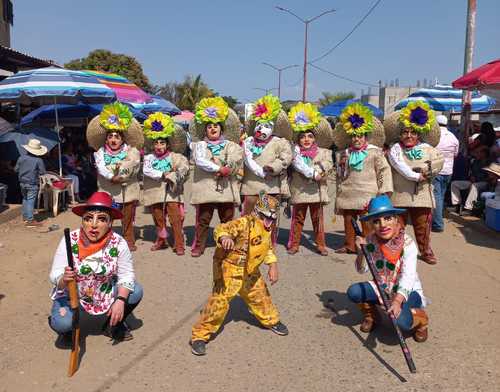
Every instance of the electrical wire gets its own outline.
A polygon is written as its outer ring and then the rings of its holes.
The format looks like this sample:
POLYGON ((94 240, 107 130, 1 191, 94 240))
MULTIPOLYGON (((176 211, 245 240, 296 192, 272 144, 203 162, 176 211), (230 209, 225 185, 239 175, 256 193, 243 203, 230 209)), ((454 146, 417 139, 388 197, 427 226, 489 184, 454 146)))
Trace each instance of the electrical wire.
POLYGON ((333 76, 337 78, 352 82, 358 84, 371 87, 379 87, 378 85, 366 82, 364 82, 352 79, 345 76, 340 75, 324 69, 314 64, 309 63, 310 66, 323 72, 333 76))
POLYGON ((354 32, 367 18, 375 9, 381 2, 383 0, 377 0, 368 11, 361 19, 358 23, 354 25, 354 26, 347 35, 334 46, 322 55, 316 58, 309 62, 309 63, 313 63, 317 62, 321 60, 329 55, 336 49, 351 36, 354 32))

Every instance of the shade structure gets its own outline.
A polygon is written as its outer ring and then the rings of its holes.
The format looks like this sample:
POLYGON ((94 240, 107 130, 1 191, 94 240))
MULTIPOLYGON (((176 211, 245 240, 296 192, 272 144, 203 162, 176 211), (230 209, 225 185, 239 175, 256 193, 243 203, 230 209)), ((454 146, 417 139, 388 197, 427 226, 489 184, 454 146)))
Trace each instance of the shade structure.
POLYGON ((152 101, 147 103, 142 104, 134 103, 129 103, 130 106, 135 109, 138 110, 147 115, 152 114, 150 113, 161 112, 173 116, 181 114, 181 110, 171 102, 167 100, 160 96, 155 95, 151 95, 152 101))
MULTIPOLYGON (((96 116, 102 111, 103 104, 87 104, 82 103, 74 105, 57 105, 58 113, 58 122, 60 126, 83 126, 87 121, 96 116)), ((56 126, 55 111, 54 105, 44 105, 28 114, 22 118, 20 124, 22 128, 31 127, 52 127, 56 126)), ((130 108, 135 118, 139 121, 143 121, 148 117, 144 114, 136 109, 130 108)))
POLYGON ((467 89, 465 90, 480 89, 500 89, 500 59, 498 59, 481 66, 475 69, 455 80, 452 84, 454 88, 467 89))
POLYGON ((16 160, 20 155, 24 155, 28 152, 21 146, 28 144, 29 139, 38 139, 49 151, 59 144, 59 140, 58 133, 52 129, 40 127, 35 129, 25 130, 16 129, 12 131, 0 135, 0 143, 2 154, 2 159, 7 160, 16 160))
POLYGON ((121 75, 99 71, 85 70, 83 72, 88 75, 97 78, 98 81, 112 89, 116 94, 116 99, 123 103, 140 104, 152 103, 153 101, 150 95, 121 75))
POLYGON ((107 86, 102 84, 94 77, 81 72, 52 67, 23 71, 8 77, 0 82, 0 102, 14 102, 28 105, 34 103, 42 105, 58 103, 73 104, 80 102, 95 103, 101 103, 110 102, 116 99, 115 92, 107 86))
POLYGON ((189 123, 192 119, 194 117, 194 113, 193 113, 189 111, 182 111, 181 114, 177 115, 173 117, 174 122, 181 124, 189 124, 189 123))
POLYGON ((359 99, 348 99, 350 100, 339 101, 325 106, 318 110, 325 116, 332 116, 339 117, 345 107, 353 103, 360 103, 366 106, 372 110, 373 114, 377 117, 382 117, 383 115, 382 110, 375 106, 370 104, 361 102, 359 99))
MULTIPOLYGON (((462 108, 462 97, 463 91, 459 89, 455 89, 451 86, 447 85, 437 85, 431 88, 423 88, 413 93, 408 97, 400 101, 395 107, 396 111, 405 107, 412 101, 424 101, 428 103, 432 110, 444 112, 460 112, 462 108)), ((496 101, 492 98, 475 91, 472 95, 472 111, 480 112, 489 110, 495 105, 496 101)))

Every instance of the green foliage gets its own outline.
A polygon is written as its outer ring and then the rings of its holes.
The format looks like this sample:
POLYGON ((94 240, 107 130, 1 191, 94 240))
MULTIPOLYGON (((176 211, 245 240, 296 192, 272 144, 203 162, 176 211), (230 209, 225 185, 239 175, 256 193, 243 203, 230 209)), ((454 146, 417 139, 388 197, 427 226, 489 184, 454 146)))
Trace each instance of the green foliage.
POLYGON ((76 70, 91 70, 115 73, 120 75, 126 78, 144 90, 148 92, 152 91, 152 86, 144 73, 141 65, 134 57, 123 54, 117 54, 105 49, 96 49, 83 58, 72 60, 64 65, 64 68, 76 70))
POLYGON ((182 82, 169 82, 162 86, 156 86, 153 90, 155 94, 159 95, 173 103, 182 110, 194 111, 196 104, 202 99, 206 97, 211 97, 216 95, 212 89, 202 80, 201 74, 197 75, 198 76, 187 75, 182 82))
POLYGON ((230 108, 235 109, 235 106, 239 103, 238 99, 232 96, 222 96, 222 97, 228 105, 230 108))
POLYGON ((334 93, 326 92, 322 92, 323 97, 319 98, 318 101, 319 107, 323 107, 330 104, 335 102, 342 101, 355 98, 355 93, 351 92, 340 92, 334 93))

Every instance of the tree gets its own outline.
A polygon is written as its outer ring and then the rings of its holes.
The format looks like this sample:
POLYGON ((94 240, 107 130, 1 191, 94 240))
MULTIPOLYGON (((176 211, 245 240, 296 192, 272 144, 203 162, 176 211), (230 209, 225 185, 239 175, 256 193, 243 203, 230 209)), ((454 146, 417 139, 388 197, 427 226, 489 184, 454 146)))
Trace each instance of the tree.
POLYGON ((350 99, 352 99, 355 97, 355 93, 351 92, 340 92, 334 93, 326 92, 322 92, 323 97, 319 98, 318 101, 320 107, 323 107, 327 105, 335 102, 342 101, 350 99))
POLYGON ((155 93, 172 102, 178 107, 183 110, 187 110, 194 111, 196 105, 202 98, 215 96, 216 95, 213 90, 209 88, 207 84, 202 79, 201 74, 195 76, 191 75, 187 75, 182 82, 169 82, 162 86, 156 86, 152 89, 155 93))
POLYGON ((230 108, 234 109, 237 104, 239 103, 238 99, 232 96, 222 96, 222 97, 228 105, 230 108))
POLYGON ((119 74, 146 91, 152 91, 152 86, 148 78, 144 73, 141 65, 134 57, 123 54, 119 54, 103 49, 96 49, 88 54, 87 57, 72 60, 64 65, 65 68, 76 70, 91 70, 107 72, 119 74))

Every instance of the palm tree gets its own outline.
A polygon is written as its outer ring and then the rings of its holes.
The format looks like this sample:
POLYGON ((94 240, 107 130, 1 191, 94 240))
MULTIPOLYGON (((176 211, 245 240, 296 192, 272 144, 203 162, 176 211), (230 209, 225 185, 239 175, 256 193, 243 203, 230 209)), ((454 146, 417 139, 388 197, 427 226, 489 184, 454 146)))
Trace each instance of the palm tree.
POLYGON ((352 99, 355 97, 355 93, 351 92, 342 92, 334 93, 326 92, 322 92, 323 97, 319 98, 318 101, 320 107, 323 107, 335 102, 342 101, 350 99, 352 99))
POLYGON ((191 75, 186 76, 183 82, 176 85, 175 92, 175 96, 177 101, 176 104, 178 107, 184 110, 189 110, 193 111, 196 105, 202 98, 214 96, 215 95, 212 89, 210 89, 206 83, 202 81, 201 74, 200 74, 195 77, 191 75))

